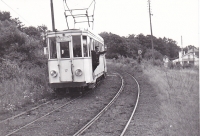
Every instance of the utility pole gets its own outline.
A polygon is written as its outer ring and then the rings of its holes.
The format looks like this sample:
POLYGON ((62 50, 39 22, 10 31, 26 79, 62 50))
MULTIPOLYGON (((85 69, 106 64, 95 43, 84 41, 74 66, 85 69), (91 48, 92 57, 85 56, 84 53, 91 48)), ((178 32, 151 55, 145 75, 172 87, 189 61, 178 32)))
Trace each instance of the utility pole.
POLYGON ((194 46, 193 47, 193 60, 194 64, 193 65, 195 64, 195 60, 194 55, 195 55, 194 46))
POLYGON ((152 28, 151 17, 153 14, 151 14, 151 9, 150 0, 148 0, 149 8, 149 12, 150 24, 151 38, 152 52, 153 61, 154 63, 154 53, 153 50, 154 51, 153 38, 152 28))
POLYGON ((182 57, 183 55, 183 45, 182 34, 181 36, 181 60, 180 64, 183 65, 182 57))
POLYGON ((52 21, 52 31, 56 32, 55 31, 55 27, 54 14, 53 4, 53 0, 50 0, 51 13, 52 21))

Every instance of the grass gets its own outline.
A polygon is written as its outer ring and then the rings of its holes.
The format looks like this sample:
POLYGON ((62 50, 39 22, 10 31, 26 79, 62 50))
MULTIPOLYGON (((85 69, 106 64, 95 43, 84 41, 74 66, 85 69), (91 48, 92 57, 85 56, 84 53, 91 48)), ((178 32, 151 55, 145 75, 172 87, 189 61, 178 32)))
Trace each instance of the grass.
POLYGON ((133 126, 135 126, 134 131, 137 131, 139 135, 173 135, 177 135, 190 136, 188 135, 198 136, 199 122, 199 75, 198 68, 182 69, 170 69, 163 67, 163 63, 160 61, 156 61, 156 63, 152 63, 151 61, 143 61, 140 66, 136 61, 129 58, 127 59, 123 57, 117 60, 113 59, 108 61, 108 64, 111 65, 112 70, 115 70, 119 72, 123 72, 125 71, 131 73, 136 76, 136 78, 140 80, 139 82, 142 89, 141 92, 141 97, 139 102, 139 106, 143 106, 138 108, 138 114, 140 114, 135 121, 141 125, 137 128, 137 124, 133 126), (141 130, 136 130, 141 128, 149 130, 145 132, 141 130), (151 117, 146 119, 146 116, 151 117), (153 87, 152 91, 149 90, 153 87))
POLYGON ((13 111, 18 108, 22 107, 28 104, 37 102, 44 97, 49 94, 50 94, 51 89, 48 87, 47 70, 45 67, 41 67, 28 63, 24 66, 20 66, 16 63, 13 61, 5 60, 1 62, 0 83, 0 113, 12 112, 13 111), (26 66, 30 65, 28 68, 26 66))
POLYGON ((180 69, 182 70, 168 69, 163 67, 159 67, 153 66, 150 64, 146 64, 149 62, 145 62, 147 63, 143 65, 144 71, 144 73, 148 78, 153 86, 155 91, 158 95, 158 97, 161 103, 160 108, 162 112, 162 116, 163 120, 161 121, 161 125, 164 126, 168 126, 171 128, 166 131, 166 134, 171 135, 198 135, 199 124, 199 105, 199 100, 198 102, 199 96, 199 74, 197 70, 191 69, 180 69))

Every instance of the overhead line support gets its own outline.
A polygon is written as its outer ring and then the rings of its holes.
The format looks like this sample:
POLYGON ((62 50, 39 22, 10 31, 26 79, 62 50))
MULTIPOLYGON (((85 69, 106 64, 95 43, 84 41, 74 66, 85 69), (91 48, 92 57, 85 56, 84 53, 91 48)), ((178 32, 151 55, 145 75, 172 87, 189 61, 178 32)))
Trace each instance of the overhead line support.
POLYGON ((152 55, 153 61, 154 63, 154 51, 153 38, 152 25, 151 19, 151 15, 154 15, 152 14, 151 13, 151 9, 150 0, 148 0, 149 6, 149 12, 150 24, 151 38, 152 51, 152 55))

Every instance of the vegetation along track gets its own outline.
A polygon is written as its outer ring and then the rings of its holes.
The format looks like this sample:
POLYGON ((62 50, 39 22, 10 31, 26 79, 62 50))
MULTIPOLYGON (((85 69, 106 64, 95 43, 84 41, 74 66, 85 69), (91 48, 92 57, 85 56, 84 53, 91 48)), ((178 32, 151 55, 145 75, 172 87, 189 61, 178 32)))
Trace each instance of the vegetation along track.
POLYGON ((44 103, 33 108, 27 111, 26 111, 14 116, 1 121, 0 124, 1 127, 0 134, 1 135, 9 136, 25 128, 39 120, 62 108, 63 107, 73 102, 82 96, 82 95, 70 100, 68 99, 66 103, 66 99, 64 100, 64 99, 60 100, 56 98, 56 99, 48 101, 49 102, 44 103), (46 105, 46 106, 45 109, 39 109, 39 108, 43 106, 44 105, 46 105), (31 114, 33 115, 29 115, 32 111, 36 112, 31 114), (51 105, 47 105, 48 103, 52 102, 51 105), (39 111, 33 111, 36 110, 37 108, 38 110, 39 111), (50 110, 46 110, 49 109, 50 107, 50 110), (64 101, 64 105, 63 102, 63 100, 64 101), (11 131, 13 132, 8 132, 11 131), (39 118, 38 116, 39 114, 39 118), (45 114, 44 112, 45 111, 45 114), (49 112, 46 112, 47 111, 49 112), (7 133, 9 134, 6 134, 7 133))
POLYGON ((124 82, 124 78, 119 74, 118 74, 121 78, 122 82, 121 86, 118 92, 109 103, 91 120, 78 131, 73 135, 76 136, 77 136, 85 133, 87 136, 89 135, 93 136, 94 135, 108 135, 109 132, 111 136, 112 135, 119 135, 123 136, 128 126, 131 121, 134 114, 139 100, 139 96, 140 90, 139 85, 136 79, 131 75, 127 73, 129 76, 129 80, 127 76, 127 82, 128 83, 124 82), (130 77, 135 80, 135 81, 137 85, 133 87, 138 87, 137 88, 138 92, 135 92, 135 88, 133 90, 129 88, 134 85, 133 84, 132 80, 130 80, 130 77), (112 133, 115 132, 116 132, 113 128, 117 129, 118 132, 120 129, 120 133, 116 134, 112 133), (101 120, 97 123, 96 127, 94 122, 98 120, 101 116, 101 120), (129 107, 134 107, 133 111, 129 111, 131 110, 129 109, 133 109, 129 107), (108 109, 112 105, 113 109, 112 107, 111 110, 108 110, 108 109), (131 112, 131 115, 128 119, 128 116, 130 112, 131 112), (135 100, 135 105, 133 105, 133 100, 135 100), (117 122, 120 121, 117 119, 121 118, 121 122, 117 122), (119 127, 115 127, 119 124, 121 125, 119 127), (133 99, 133 95, 137 97, 133 99), (124 108, 124 105, 127 105, 126 108, 124 108), (123 94, 122 91, 125 90, 125 91, 123 94), (120 97, 117 101, 117 99, 120 95, 120 97), (107 111, 107 110, 109 111, 105 113, 105 111, 107 111), (106 114, 103 116, 102 116, 104 113, 106 114), (128 120, 127 124, 125 121, 127 121, 128 120), (88 129, 90 126, 90 130, 88 129), (134 94, 138 93, 137 94, 137 95, 134 94), (125 87, 123 86, 126 85, 125 87), (132 91, 132 96, 131 94, 132 91), (111 122, 116 122, 114 123, 111 122), (115 104, 114 102, 115 100, 115 104), (120 107, 119 105, 120 103, 120 107))

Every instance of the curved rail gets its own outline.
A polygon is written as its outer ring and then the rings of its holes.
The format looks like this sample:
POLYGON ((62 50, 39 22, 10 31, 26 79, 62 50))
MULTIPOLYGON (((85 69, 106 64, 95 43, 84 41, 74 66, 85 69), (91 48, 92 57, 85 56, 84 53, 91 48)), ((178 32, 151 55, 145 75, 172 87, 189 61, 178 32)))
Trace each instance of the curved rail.
POLYGON ((127 73, 129 75, 134 79, 137 84, 138 88, 138 93, 136 103, 132 113, 127 123, 122 132, 120 136, 124 136, 125 133, 132 119, 137 107, 139 99, 140 93, 140 88, 139 84, 135 78, 135 76, 134 78, 131 74, 127 73))
POLYGON ((123 77, 119 74, 117 73, 113 73, 119 75, 122 81, 122 82, 121 86, 119 90, 115 96, 113 98, 104 108, 105 109, 103 109, 91 120, 84 126, 72 136, 79 136, 80 135, 88 128, 103 114, 113 103, 118 97, 122 91, 124 87, 124 81, 123 77))
POLYGON ((49 115, 57 110, 58 110, 63 107, 67 105, 80 98, 81 96, 82 98, 82 95, 70 101, 68 101, 68 102, 53 110, 44 115, 29 123, 23 126, 18 129, 17 129, 14 131, 6 135, 7 136, 9 136, 13 134, 26 127, 41 119, 49 115))
POLYGON ((56 99, 52 99, 54 100, 50 100, 37 106, 32 108, 28 110, 13 116, 6 119, 0 121, 0 123, 2 123, 12 119, 14 119, 23 115, 29 112, 39 108, 40 107, 49 103, 52 101, 58 100, 56 99))

